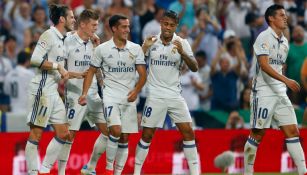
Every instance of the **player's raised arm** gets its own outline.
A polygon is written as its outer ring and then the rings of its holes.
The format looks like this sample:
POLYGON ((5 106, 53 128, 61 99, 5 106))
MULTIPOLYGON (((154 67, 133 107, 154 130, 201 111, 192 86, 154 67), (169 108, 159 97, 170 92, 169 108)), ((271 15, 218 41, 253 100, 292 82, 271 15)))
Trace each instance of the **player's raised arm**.
POLYGON ((191 47, 186 43, 185 42, 187 41, 181 40, 175 40, 173 43, 177 48, 178 53, 182 56, 181 57, 187 65, 191 71, 195 72, 198 71, 198 64, 194 57, 191 47))
POLYGON ((148 50, 157 40, 156 36, 150 36, 146 38, 143 43, 142 46, 143 53, 144 53, 145 55, 148 50))

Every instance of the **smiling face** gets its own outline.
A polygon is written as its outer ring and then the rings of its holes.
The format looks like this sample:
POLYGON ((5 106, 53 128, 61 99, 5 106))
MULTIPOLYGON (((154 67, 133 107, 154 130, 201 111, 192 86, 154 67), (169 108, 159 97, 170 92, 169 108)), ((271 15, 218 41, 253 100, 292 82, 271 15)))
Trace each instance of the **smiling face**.
POLYGON ((112 27, 112 31, 114 32, 114 37, 118 38, 120 40, 127 40, 130 32, 130 23, 128 19, 120 19, 118 22, 119 24, 115 26, 112 27))
POLYGON ((74 30, 74 26, 76 21, 74 17, 73 11, 72 10, 68 10, 67 12, 67 16, 65 18, 65 28, 67 31, 71 31, 74 30))
POLYGON ((164 38, 169 38, 173 36, 174 32, 175 32, 178 25, 175 20, 176 19, 169 18, 171 17, 164 16, 161 20, 160 22, 161 26, 161 33, 164 38))

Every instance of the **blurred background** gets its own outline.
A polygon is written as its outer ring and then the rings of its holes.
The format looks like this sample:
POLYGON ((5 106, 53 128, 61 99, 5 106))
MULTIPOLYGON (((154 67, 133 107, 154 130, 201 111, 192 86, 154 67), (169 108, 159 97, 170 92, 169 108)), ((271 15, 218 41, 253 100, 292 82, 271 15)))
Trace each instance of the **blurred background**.
MULTIPOLYGON (((306 102, 307 86, 307 0, 0 0, 0 107, 1 125, 0 142, 8 145, 6 150, 1 149, 1 167, 0 172, 7 174, 26 174, 26 168, 23 151, 28 135, 28 127, 26 123, 28 103, 28 85, 36 71, 30 64, 31 55, 41 34, 52 25, 48 17, 48 3, 66 4, 73 9, 76 19, 83 9, 96 9, 100 14, 99 27, 97 34, 103 42, 109 40, 112 36, 108 26, 108 18, 114 14, 121 13, 129 17, 131 27, 130 40, 140 45, 147 36, 159 34, 160 30, 159 22, 164 11, 169 9, 178 13, 181 19, 176 33, 183 38, 187 39, 191 46, 200 68, 198 72, 192 72, 184 67, 182 71, 182 95, 186 101, 193 119, 193 127, 197 132, 198 147, 201 163, 202 172, 217 172, 240 173, 243 169, 243 148, 248 134, 250 111, 250 104, 251 80, 253 76, 253 52, 252 45, 259 33, 268 27, 264 18, 265 9, 275 3, 283 5, 288 16, 288 28, 283 32, 289 41, 289 53, 284 69, 285 75, 301 84, 302 89, 299 93, 287 92, 295 110, 300 129, 307 126, 306 102), (238 63, 241 64, 239 76, 229 78, 238 63), (218 161, 226 162, 229 158, 228 165, 220 165, 218 161), (224 74, 222 78, 218 74, 224 74)), ((159 130, 146 163, 156 165, 151 167, 145 165, 144 173, 159 174, 186 174, 188 168, 181 149, 180 137, 175 131, 170 119, 166 118, 164 127, 159 130)), ((283 149, 283 136, 278 132, 271 130, 265 138, 256 159, 256 171, 267 172, 288 172, 295 171, 295 167, 286 150, 283 149), (265 159, 268 154, 272 155, 273 159, 265 159)), ((67 172, 76 175, 88 159, 94 140, 98 133, 85 122, 82 127, 73 147, 67 172)), ((132 173, 135 144, 141 135, 137 134, 131 136, 130 153, 125 169, 125 173, 132 173)), ((141 116, 147 92, 145 86, 139 95, 138 118, 141 116)), ((53 133, 46 133, 41 144, 42 149, 46 146, 53 133)), ((98 166, 98 173, 103 171, 104 156, 98 166)), ((307 137, 307 131, 301 129, 302 143, 307 137)), ((63 96, 64 83, 60 82, 58 91, 63 96)), ((45 150, 41 149, 41 154, 43 157, 45 150)), ((307 148, 303 145, 306 153, 307 148)))

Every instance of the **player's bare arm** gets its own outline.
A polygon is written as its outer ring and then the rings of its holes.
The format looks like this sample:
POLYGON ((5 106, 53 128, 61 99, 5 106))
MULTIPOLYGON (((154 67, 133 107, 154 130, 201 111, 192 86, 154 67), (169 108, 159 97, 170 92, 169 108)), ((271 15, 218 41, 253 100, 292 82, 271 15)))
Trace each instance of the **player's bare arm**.
POLYGON ((198 71, 198 65, 195 59, 190 58, 190 57, 183 49, 182 44, 179 40, 175 40, 173 43, 177 48, 178 53, 182 56, 181 57, 187 65, 191 71, 195 72, 198 71))
POLYGON ((285 83, 287 87, 289 87, 292 91, 297 92, 301 91, 300 90, 300 85, 295 81, 284 76, 285 75, 280 74, 273 69, 269 64, 269 57, 266 55, 262 55, 257 57, 258 62, 262 70, 270 76, 275 79, 285 83))
POLYGON ((103 87, 103 80, 104 76, 101 70, 102 69, 97 69, 96 73, 95 73, 98 84, 102 87, 103 87))
POLYGON ((149 47, 150 48, 157 40, 158 39, 154 36, 150 36, 146 38, 143 43, 142 48, 144 55, 147 51, 149 47))
POLYGON ((141 65, 136 65, 136 69, 139 75, 139 78, 134 89, 128 93, 128 102, 132 102, 136 100, 137 96, 141 90, 144 85, 146 81, 147 73, 146 74, 146 69, 145 65, 143 65, 139 64, 141 65))
POLYGON ((69 74, 69 79, 74 79, 74 78, 78 79, 82 79, 86 77, 87 73, 87 71, 81 72, 74 72, 70 71, 68 72, 69 74))
POLYGON ((45 70, 56 70, 61 74, 61 78, 65 80, 68 80, 69 78, 69 74, 67 70, 61 65, 57 63, 55 63, 45 60, 40 67, 40 69, 45 70))
POLYGON ((84 80, 83 85, 82 95, 80 96, 78 101, 80 105, 84 106, 85 104, 86 106, 86 96, 90 87, 90 86, 92 82, 93 77, 97 70, 98 69, 92 66, 89 67, 91 68, 89 68, 86 76, 84 80))

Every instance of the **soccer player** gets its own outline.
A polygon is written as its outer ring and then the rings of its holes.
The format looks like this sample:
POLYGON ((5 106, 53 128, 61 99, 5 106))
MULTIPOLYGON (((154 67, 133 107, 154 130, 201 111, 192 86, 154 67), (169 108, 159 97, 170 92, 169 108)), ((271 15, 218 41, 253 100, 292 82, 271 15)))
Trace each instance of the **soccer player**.
POLYGON ((146 69, 143 51, 140 46, 127 40, 130 30, 130 23, 127 17, 120 15, 113 15, 109 20, 109 25, 113 34, 113 38, 97 47, 94 53, 94 57, 91 61, 90 67, 87 75, 84 81, 82 95, 79 99, 79 103, 82 105, 86 104, 86 95, 90 86, 94 74, 98 68, 102 68, 105 76, 103 93, 104 113, 109 131, 109 138, 107 142, 106 155, 107 159, 106 170, 106 174, 113 174, 113 167, 114 159, 116 159, 114 174, 121 174, 122 171, 128 156, 128 139, 129 133, 137 133, 138 129, 136 105, 135 101, 138 95, 146 81, 146 69), (138 81, 136 83, 136 70, 139 75, 138 81))
MULTIPOLYGON (((89 104, 86 106, 80 106, 78 103, 78 99, 82 92, 81 84, 83 84, 83 79, 71 79, 66 82, 66 99, 65 103, 67 110, 67 117, 69 124, 69 130, 70 136, 64 145, 62 150, 59 156, 58 169, 61 175, 65 174, 65 169, 71 148, 74 139, 77 131, 79 130, 85 116, 92 127, 95 124, 101 132, 101 134, 96 141, 95 147, 91 159, 90 163, 95 162, 95 164, 89 167, 95 167, 98 159, 106 147, 107 135, 108 135, 103 113, 102 101, 98 93, 98 88, 96 78, 92 83, 88 97, 87 96, 89 104)), ((93 54, 94 44, 91 40, 95 35, 95 31, 97 30, 99 16, 94 10, 84 10, 80 15, 78 19, 78 28, 76 32, 66 38, 64 42, 67 54, 66 67, 68 71, 77 72, 81 74, 86 72, 88 68, 93 54)), ((87 168, 82 172, 87 174, 95 171, 95 168, 91 171, 86 171, 87 168)), ((97 74, 101 73, 99 70, 97 74)))
POLYGON ((68 30, 72 30, 75 22, 73 13, 67 6, 59 5, 50 5, 49 9, 50 11, 50 18, 54 25, 40 36, 38 43, 34 50, 31 60, 31 64, 39 68, 38 72, 32 80, 30 86, 30 90, 31 98, 30 96, 31 110, 28 116, 28 123, 30 127, 30 132, 25 151, 28 169, 28 174, 32 175, 36 175, 38 172, 37 162, 38 154, 37 148, 44 129, 48 123, 52 125, 55 131, 55 137, 50 142, 47 148, 45 157, 40 169, 40 173, 49 173, 61 150, 69 135, 67 123, 65 107, 58 93, 58 82, 61 78, 65 80, 75 77, 64 69, 64 58, 65 54, 64 39, 65 39, 64 35, 68 30))
POLYGON ((143 130, 142 137, 137 146, 136 150, 134 174, 138 175, 141 173, 141 169, 147 155, 152 138, 157 127, 162 127, 165 119, 166 113, 168 113, 178 128, 183 137, 183 150, 189 166, 190 174, 195 175, 199 175, 199 163, 197 157, 197 151, 195 141, 195 136, 191 126, 192 122, 188 107, 185 101, 181 95, 180 76, 180 70, 184 62, 194 73, 199 69, 188 41, 181 38, 175 34, 179 21, 178 15, 172 11, 166 11, 163 16, 160 22, 161 28, 161 34, 149 37, 144 41, 142 48, 148 61, 148 68, 149 72, 146 86, 148 89, 148 95, 143 113, 141 125, 143 126, 143 130))
POLYGON ((266 128, 269 128, 273 119, 285 135, 285 140, 287 148, 297 167, 299 175, 303 175, 307 172, 305 162, 304 153, 300 143, 296 116, 292 105, 286 93, 288 87, 293 91, 297 92, 300 91, 300 87, 297 82, 282 75, 282 69, 287 57, 288 51, 289 50, 288 41, 283 34, 283 32, 287 27, 287 17, 283 6, 274 4, 266 9, 265 18, 269 26, 266 30, 260 33, 253 46, 254 51, 256 58, 252 61, 257 62, 256 67, 256 72, 253 78, 251 101, 251 131, 244 149, 244 174, 247 175, 253 174, 253 170, 257 149, 265 133, 266 128))
POLYGON ((30 65, 30 60, 31 56, 30 54, 23 51, 21 51, 17 56, 17 66, 6 75, 4 82, 4 93, 10 96, 11 104, 11 112, 15 114, 19 114, 26 117, 25 110, 27 107, 28 99, 29 101, 28 96, 23 94, 28 94, 29 90, 29 85, 31 81, 31 79, 35 76, 34 72, 28 69, 30 65))

